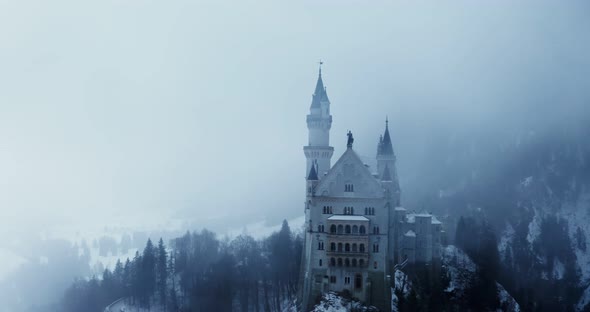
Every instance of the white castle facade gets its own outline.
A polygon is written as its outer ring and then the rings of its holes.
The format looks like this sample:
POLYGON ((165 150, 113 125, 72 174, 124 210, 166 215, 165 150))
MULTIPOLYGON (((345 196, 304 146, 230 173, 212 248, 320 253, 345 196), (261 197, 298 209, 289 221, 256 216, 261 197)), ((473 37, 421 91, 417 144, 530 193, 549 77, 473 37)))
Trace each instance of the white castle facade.
POLYGON ((408 213, 400 205, 400 189, 397 175, 396 160, 386 120, 384 133, 379 140, 376 157, 377 165, 373 170, 363 163, 353 148, 354 141, 352 133, 348 133, 347 149, 331 167, 331 160, 334 150, 329 140, 332 117, 330 113, 330 102, 322 81, 321 67, 307 121, 309 133, 309 142, 304 151, 307 161, 305 214, 306 226, 300 287, 302 310, 308 311, 322 293, 330 291, 348 291, 354 297, 383 311, 389 311, 391 306, 390 279, 396 264, 422 262, 427 263, 440 258, 442 224, 433 215, 408 213))

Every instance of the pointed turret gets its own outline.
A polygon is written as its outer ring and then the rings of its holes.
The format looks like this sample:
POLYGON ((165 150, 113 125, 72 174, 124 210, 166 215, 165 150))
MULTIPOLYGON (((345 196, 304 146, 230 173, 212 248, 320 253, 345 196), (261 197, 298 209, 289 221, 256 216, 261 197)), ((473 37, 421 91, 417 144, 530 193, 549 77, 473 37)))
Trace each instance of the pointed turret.
POLYGON ((386 117, 386 126, 385 131, 383 135, 380 139, 380 142, 378 148, 378 155, 394 155, 391 139, 388 128, 388 120, 386 117))
POLYGON ((307 159, 307 164, 305 173, 307 177, 314 165, 317 177, 322 177, 330 168, 330 161, 333 154, 333 147, 330 146, 329 138, 332 121, 332 117, 330 114, 330 103, 328 99, 322 76, 322 70, 321 65, 324 64, 320 61, 319 73, 309 113, 306 118, 307 125, 309 132, 308 141, 308 145, 304 147, 304 152, 307 159))
POLYGON ((386 117, 386 125, 384 133, 380 138, 379 141, 376 158, 377 162, 377 175, 380 179, 384 187, 385 187, 392 198, 392 204, 397 207, 400 203, 400 192, 395 163, 396 161, 396 157, 393 150, 393 146, 388 127, 388 120, 386 117))
POLYGON ((326 88, 323 83, 322 75, 321 70, 321 66, 320 66, 318 79, 316 85, 314 93, 312 96, 312 101, 311 108, 320 108, 322 102, 326 102, 329 103, 329 100, 327 95, 326 88))
POLYGON ((312 165, 309 173, 307 179, 309 181, 317 181, 318 179, 317 171, 316 168, 317 164, 313 164, 315 165, 312 165))

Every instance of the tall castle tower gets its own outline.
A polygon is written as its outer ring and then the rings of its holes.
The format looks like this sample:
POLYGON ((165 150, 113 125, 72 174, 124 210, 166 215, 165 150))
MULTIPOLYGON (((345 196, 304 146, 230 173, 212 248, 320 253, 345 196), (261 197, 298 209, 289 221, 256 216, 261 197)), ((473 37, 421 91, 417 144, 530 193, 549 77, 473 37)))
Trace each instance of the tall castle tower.
POLYGON ((329 134, 332 122, 332 117, 330 114, 330 102, 327 95, 326 89, 323 83, 321 69, 321 61, 320 63, 319 74, 314 94, 312 96, 312 102, 310 108, 310 112, 307 116, 307 125, 309 133, 308 145, 304 147, 304 152, 307 160, 307 164, 305 174, 307 175, 310 171, 312 166, 316 163, 316 172, 319 177, 323 176, 330 168, 331 164, 331 159, 334 149, 329 144, 329 134))
POLYGON ((394 207, 400 206, 400 190, 396 167, 396 157, 394 153, 388 126, 388 118, 386 118, 384 134, 380 137, 378 145, 376 158, 377 162, 377 174, 381 181, 391 181, 391 183, 386 184, 386 190, 390 193, 387 195, 391 196, 391 200, 394 207))

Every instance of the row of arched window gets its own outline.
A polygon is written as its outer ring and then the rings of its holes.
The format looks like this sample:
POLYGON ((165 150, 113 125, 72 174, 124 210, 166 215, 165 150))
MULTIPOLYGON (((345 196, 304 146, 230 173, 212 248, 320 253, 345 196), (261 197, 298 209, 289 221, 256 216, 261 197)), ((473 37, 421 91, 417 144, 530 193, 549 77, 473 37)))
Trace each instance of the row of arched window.
POLYGON ((366 234, 366 227, 363 225, 358 226, 356 225, 350 226, 352 225, 343 225, 341 224, 337 226, 333 224, 330 227, 330 233, 333 234, 347 234, 358 235, 362 235, 366 234))
MULTIPOLYGON (((347 243, 337 243, 333 242, 331 243, 330 244, 330 251, 335 252, 358 252, 362 253, 366 252, 365 245, 366 244, 360 243, 362 244, 352 243, 353 244, 347 243)), ((322 247, 323 249, 323 244, 322 247)))
MULTIPOLYGON (((375 215, 375 208, 373 207, 365 207, 364 212, 365 215, 375 215)), ((323 206, 323 211, 322 209, 323 214, 333 214, 333 206, 323 206)), ((343 214, 348 215, 353 215, 354 213, 354 207, 344 207, 344 209, 343 214)))
POLYGON ((331 258, 330 261, 330 266, 336 266, 343 267, 341 266, 352 267, 365 267, 367 263, 366 263, 364 259, 360 259, 352 258, 353 259, 347 258, 331 258))
POLYGON ((345 184, 345 192, 354 192, 354 188, 353 184, 345 184))

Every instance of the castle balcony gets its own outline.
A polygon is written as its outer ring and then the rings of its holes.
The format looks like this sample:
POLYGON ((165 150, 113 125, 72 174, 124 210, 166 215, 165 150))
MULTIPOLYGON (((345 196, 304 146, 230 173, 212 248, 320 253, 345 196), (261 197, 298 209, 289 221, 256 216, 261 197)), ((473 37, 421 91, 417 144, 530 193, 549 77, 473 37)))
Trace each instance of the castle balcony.
POLYGON ((342 236, 340 235, 353 236, 367 236, 368 232, 369 224, 369 219, 363 216, 355 215, 334 215, 327 218, 327 223, 329 231, 330 236, 335 235, 342 236))
POLYGON ((369 257, 369 253, 367 252, 348 252, 340 251, 342 252, 336 251, 326 251, 326 255, 329 257, 342 257, 357 258, 361 258, 368 259, 369 257))

